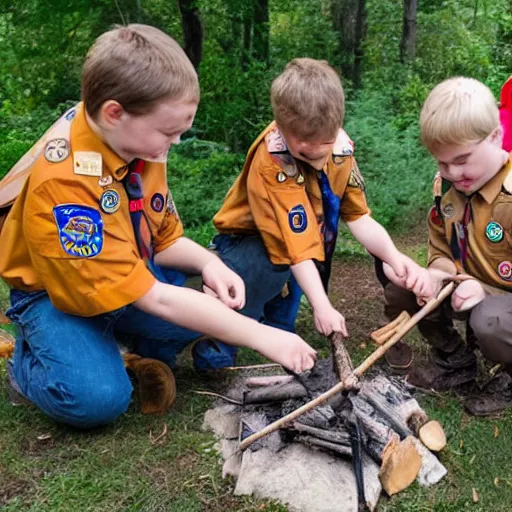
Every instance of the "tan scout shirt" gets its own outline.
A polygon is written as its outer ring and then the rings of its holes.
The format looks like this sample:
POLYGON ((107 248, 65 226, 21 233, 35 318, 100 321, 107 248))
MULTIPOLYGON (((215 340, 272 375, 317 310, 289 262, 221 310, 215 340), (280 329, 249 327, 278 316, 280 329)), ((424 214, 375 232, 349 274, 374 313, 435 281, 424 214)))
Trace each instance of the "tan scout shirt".
MULTIPOLYGON (((470 199, 471 211, 471 221, 468 225, 468 258, 465 264, 465 271, 487 285, 507 290, 512 290, 512 156, 506 165, 470 199)), ((461 222, 466 202, 466 196, 451 186, 441 199, 441 218, 432 209, 428 221, 429 239, 428 266, 441 256, 454 261, 450 248, 450 242, 455 223, 461 222)))
MULTIPOLYGON (((8 215, 0 235, 0 276, 12 287, 27 291, 46 290, 55 306, 65 312, 82 316, 92 316, 120 308, 140 298, 151 288, 156 280, 145 265, 139 254, 129 213, 129 201, 121 180, 127 175, 127 164, 116 154, 92 131, 87 122, 84 109, 78 104, 73 120, 70 114, 57 123, 47 142, 42 152, 32 163, 28 179, 8 215)), ((167 185, 166 164, 146 163, 142 176, 145 210, 152 233, 155 253, 164 250, 183 234, 183 228, 175 210, 167 185)))
MULTIPOLYGON (((272 264, 295 264, 310 259, 325 260, 324 243, 321 231, 323 216, 322 198, 316 173, 302 168, 289 153, 284 139, 273 121, 260 135, 250 148, 242 171, 229 191, 221 208, 214 218, 214 225, 220 233, 233 234, 261 234, 272 264)), ((364 184, 352 152, 352 143, 344 131, 340 130, 332 155, 324 167, 332 190, 341 200, 341 218, 345 221, 356 220, 369 212, 364 192, 364 184)))

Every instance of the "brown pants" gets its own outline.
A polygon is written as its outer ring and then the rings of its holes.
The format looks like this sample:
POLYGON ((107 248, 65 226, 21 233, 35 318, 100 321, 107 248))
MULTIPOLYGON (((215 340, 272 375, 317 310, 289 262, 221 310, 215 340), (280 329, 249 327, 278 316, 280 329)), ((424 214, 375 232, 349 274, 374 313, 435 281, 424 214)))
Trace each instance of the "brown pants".
MULTIPOLYGON (((418 328, 429 344, 437 350, 447 353, 454 353, 464 342, 452 323, 454 319, 466 320, 468 335, 468 342, 473 343, 480 348, 483 355, 492 362, 500 363, 507 366, 512 365, 512 294, 496 296, 489 296, 471 310, 460 313, 454 312, 450 304, 451 297, 446 298, 442 305, 419 323, 418 328)), ((420 309, 413 293, 399 287, 389 282, 385 288, 385 297, 386 301, 385 314, 390 319, 395 318, 401 311, 406 310, 412 315, 420 309)))

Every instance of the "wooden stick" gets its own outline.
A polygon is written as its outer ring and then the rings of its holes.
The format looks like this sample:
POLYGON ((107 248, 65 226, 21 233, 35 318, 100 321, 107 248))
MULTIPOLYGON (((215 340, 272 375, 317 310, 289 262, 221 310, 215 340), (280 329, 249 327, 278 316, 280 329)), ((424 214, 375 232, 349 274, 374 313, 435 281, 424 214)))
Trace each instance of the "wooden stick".
MULTIPOLYGON (((360 376, 366 371, 388 350, 401 339, 421 320, 440 305, 451 293, 456 285, 452 281, 443 288, 437 297, 430 300, 414 315, 410 319, 391 339, 377 349, 360 365, 354 371, 355 376, 360 376)), ((259 432, 253 434, 242 441, 239 448, 242 451, 259 439, 289 423, 315 407, 320 405, 339 392, 344 390, 344 383, 340 382, 327 391, 317 397, 313 400, 305 404, 294 411, 270 424, 259 432)))
POLYGON ((376 344, 381 345, 389 339, 411 318, 410 314, 406 311, 402 311, 398 317, 391 322, 379 329, 371 333, 370 337, 376 344))

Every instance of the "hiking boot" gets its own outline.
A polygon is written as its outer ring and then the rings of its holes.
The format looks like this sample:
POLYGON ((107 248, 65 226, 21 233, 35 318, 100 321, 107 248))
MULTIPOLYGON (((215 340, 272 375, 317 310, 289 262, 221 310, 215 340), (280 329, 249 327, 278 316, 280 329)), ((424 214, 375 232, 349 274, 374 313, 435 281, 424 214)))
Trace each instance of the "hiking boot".
POLYGON ((468 398, 465 402, 464 406, 468 413, 472 415, 481 417, 501 414, 506 409, 512 407, 512 376, 505 371, 501 371, 496 375, 486 384, 482 388, 480 392, 468 398))
POLYGON ((215 340, 207 339, 200 339, 192 348, 193 363, 196 370, 201 371, 215 370, 235 365, 237 347, 232 346, 215 340))
POLYGON ((16 381, 14 375, 12 359, 7 362, 7 383, 6 383, 8 398, 9 402, 14 406, 19 406, 30 405, 31 403, 23 394, 19 386, 16 381))
POLYGON ((465 345, 461 345, 457 350, 451 353, 443 352, 435 349, 431 349, 430 361, 416 363, 406 377, 406 381, 413 386, 424 389, 432 389, 436 391, 447 391, 474 382, 477 376, 477 361, 473 350, 469 348, 465 345))
POLYGON ((404 370, 408 369, 411 365, 413 360, 413 354, 412 350, 408 344, 403 341, 399 341, 388 350, 385 354, 385 359, 389 366, 394 369, 399 370, 404 370))

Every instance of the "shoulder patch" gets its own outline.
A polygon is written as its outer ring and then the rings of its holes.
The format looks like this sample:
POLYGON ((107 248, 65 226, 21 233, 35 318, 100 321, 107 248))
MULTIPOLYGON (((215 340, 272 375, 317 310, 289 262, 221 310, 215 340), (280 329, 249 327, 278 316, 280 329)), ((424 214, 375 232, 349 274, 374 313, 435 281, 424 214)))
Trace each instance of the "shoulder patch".
POLYGON ((54 217, 57 225, 61 246, 67 255, 83 258, 90 258, 95 256, 101 252, 103 244, 103 222, 100 212, 92 207, 75 204, 56 205, 53 210, 54 217))
POLYGON ((350 187, 359 188, 363 191, 365 191, 365 184, 364 179, 358 168, 356 167, 351 170, 348 182, 348 186, 350 187))
POLYGON ((341 157, 352 156, 354 152, 354 144, 346 132, 342 129, 340 129, 337 136, 333 149, 332 155, 335 163, 340 163, 336 161, 341 157))
POLYGON ((68 140, 64 138, 55 138, 47 142, 44 149, 44 155, 47 161, 51 163, 59 163, 67 159, 70 153, 70 146, 68 140))
POLYGON ((269 131, 269 132, 265 137, 265 142, 269 153, 283 153, 288 151, 287 145, 285 140, 280 131, 276 127, 269 131))

